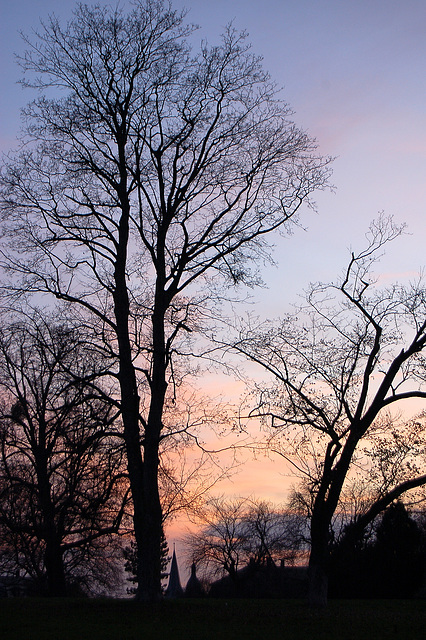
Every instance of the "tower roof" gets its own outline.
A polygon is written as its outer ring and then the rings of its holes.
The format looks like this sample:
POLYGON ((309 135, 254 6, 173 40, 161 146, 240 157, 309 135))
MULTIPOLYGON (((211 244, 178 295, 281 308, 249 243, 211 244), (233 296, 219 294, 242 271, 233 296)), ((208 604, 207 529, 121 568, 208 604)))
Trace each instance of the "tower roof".
POLYGON ((185 590, 185 596, 194 598, 197 597, 201 597, 205 594, 201 583, 196 574, 196 566, 195 561, 191 567, 191 575, 187 583, 185 590))
POLYGON ((174 598, 179 597, 183 595, 183 590, 180 581, 179 571, 176 557, 175 546, 174 546, 171 565, 168 584, 165 595, 170 598, 174 598))

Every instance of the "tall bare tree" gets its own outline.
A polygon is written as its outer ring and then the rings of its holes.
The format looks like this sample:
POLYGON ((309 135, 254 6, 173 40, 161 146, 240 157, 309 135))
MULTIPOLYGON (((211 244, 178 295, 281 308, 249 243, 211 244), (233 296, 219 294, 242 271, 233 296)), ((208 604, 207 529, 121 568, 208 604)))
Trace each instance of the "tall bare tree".
POLYGON ((185 17, 160 0, 138 0, 130 13, 78 4, 73 20, 63 28, 55 17, 50 18, 28 44, 29 49, 21 61, 25 74, 24 84, 42 92, 26 109, 23 151, 11 157, 1 176, 1 204, 9 246, 3 249, 4 265, 12 277, 4 291, 13 296, 47 293, 81 307, 98 319, 110 342, 120 388, 120 402, 134 509, 134 525, 139 557, 139 598, 154 599, 161 593, 160 578, 161 509, 158 486, 159 447, 163 437, 163 408, 176 391, 174 368, 182 337, 197 328, 197 309, 215 294, 218 284, 256 283, 258 278, 249 265, 269 258, 266 235, 286 225, 314 190, 326 185, 329 161, 317 157, 314 141, 294 126, 288 106, 282 103, 259 58, 251 54, 245 36, 227 28, 218 47, 203 44, 199 53, 192 54, 188 39, 194 28, 185 23, 185 17))
POLYGON ((9 556, 13 570, 22 570, 34 579, 40 590, 54 596, 63 596, 72 582, 88 590, 97 583, 107 586, 107 548, 112 549, 112 537, 119 532, 125 513, 129 489, 121 439, 114 425, 117 415, 116 409, 95 395, 92 388, 81 382, 87 376, 91 377, 95 367, 92 357, 87 356, 77 331, 68 325, 51 324, 33 318, 31 322, 16 322, 0 331, 0 541, 4 557, 9 556))
POLYGON ((382 218, 371 226, 368 247, 358 255, 353 254, 342 280, 336 284, 314 286, 308 297, 307 305, 288 317, 278 326, 270 323, 265 327, 246 331, 235 344, 234 348, 262 366, 275 380, 273 387, 261 386, 257 389, 258 405, 251 414, 262 417, 272 429, 269 446, 287 460, 305 480, 309 495, 305 503, 310 513, 310 603, 323 606, 327 599, 327 574, 331 525, 345 485, 355 465, 361 465, 366 448, 376 461, 376 473, 382 463, 382 482, 371 473, 370 480, 375 482, 375 498, 358 520, 358 527, 363 527, 394 500, 405 492, 425 484, 425 449, 423 420, 414 420, 410 428, 395 415, 395 408, 410 399, 426 399, 425 377, 426 321, 425 310, 426 291, 421 281, 410 286, 394 285, 387 289, 377 288, 369 271, 383 246, 400 233, 391 220, 382 218), (401 465, 392 460, 393 454, 402 455, 402 444, 407 445, 407 436, 411 442, 401 465))

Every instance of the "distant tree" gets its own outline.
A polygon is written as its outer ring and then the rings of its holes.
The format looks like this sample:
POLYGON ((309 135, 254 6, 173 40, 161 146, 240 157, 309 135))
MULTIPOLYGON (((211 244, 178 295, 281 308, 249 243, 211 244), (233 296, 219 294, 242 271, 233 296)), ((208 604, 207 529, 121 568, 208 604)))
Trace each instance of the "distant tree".
POLYGON ((237 578, 237 571, 245 559, 245 530, 242 522, 246 500, 242 499, 226 500, 222 497, 208 499, 206 503, 197 513, 196 520, 200 530, 187 536, 185 540, 192 561, 198 566, 202 566, 213 574, 228 575, 235 582, 237 578))
POLYGON ((390 220, 383 217, 371 226, 367 249, 357 255, 353 254, 342 280, 336 284, 314 286, 308 296, 307 305, 288 317, 278 326, 268 322, 266 327, 247 329, 233 345, 235 350, 262 366, 274 379, 273 387, 264 382, 255 389, 258 404, 249 415, 259 417, 270 426, 269 448, 283 457, 304 479, 310 498, 305 502, 310 510, 310 580, 309 599, 313 606, 326 604, 330 544, 333 524, 345 486, 354 468, 368 467, 367 450, 382 442, 373 453, 377 471, 381 463, 382 474, 370 474, 371 480, 382 477, 370 507, 357 521, 361 529, 402 494, 426 483, 424 419, 414 420, 408 428, 388 412, 410 398, 426 398, 424 353, 426 348, 425 289, 421 281, 407 287, 396 284, 387 289, 375 289, 369 270, 383 246, 401 233, 390 220), (409 445, 410 464, 397 464, 403 442, 409 445))
POLYGON ((297 553, 299 546, 300 538, 295 535, 295 515, 275 508, 269 502, 243 498, 230 500, 221 497, 210 499, 197 513, 196 519, 199 529, 186 537, 185 541, 192 562, 212 575, 228 575, 235 584, 238 579, 238 570, 248 564, 263 566, 271 562, 278 562, 282 559, 292 561, 297 553))
POLYGON ((114 536, 120 529, 128 498, 128 483, 123 462, 124 452, 116 430, 116 409, 105 403, 83 381, 97 372, 92 354, 86 354, 79 333, 69 325, 42 321, 39 316, 15 323, 0 330, 0 544, 8 570, 22 570, 50 595, 61 596, 74 584, 87 592, 99 585, 105 587, 114 576, 112 561, 116 550, 114 536))
POLYGON ((218 46, 202 45, 200 53, 193 55, 187 38, 194 28, 184 22, 185 15, 159 0, 137 0, 128 16, 118 9, 78 5, 73 20, 63 28, 53 16, 35 33, 21 62, 26 75, 24 84, 42 92, 26 109, 23 150, 9 158, 1 176, 1 206, 4 223, 3 267, 11 277, 2 290, 14 299, 43 293, 81 308, 98 320, 108 338, 120 388, 120 405, 133 505, 134 528, 139 557, 138 597, 154 599, 160 595, 162 513, 158 485, 159 446, 170 433, 164 426, 164 409, 181 389, 176 373, 184 339, 201 327, 202 311, 209 301, 216 300, 219 285, 256 284, 260 278, 249 267, 270 258, 266 235, 285 226, 315 191, 327 184, 329 160, 318 157, 315 143, 290 121, 291 110, 277 98, 277 90, 242 36, 229 27, 218 46))
POLYGON ((262 500, 248 500, 245 513, 242 519, 242 523, 245 533, 245 550, 247 561, 259 565, 264 565, 271 561, 277 563, 284 560, 292 565, 300 550, 302 539, 300 535, 300 528, 303 524, 296 513, 274 507, 272 503, 262 500))

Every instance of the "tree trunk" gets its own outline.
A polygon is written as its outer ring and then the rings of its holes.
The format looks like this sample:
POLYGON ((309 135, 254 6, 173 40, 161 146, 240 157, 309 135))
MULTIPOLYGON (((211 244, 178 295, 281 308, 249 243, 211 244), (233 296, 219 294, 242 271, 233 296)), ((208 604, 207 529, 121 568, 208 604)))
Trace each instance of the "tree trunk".
POLYGON ((308 583, 308 603, 311 608, 323 608, 327 606, 328 590, 328 573, 323 561, 314 559, 313 560, 311 552, 311 557, 309 562, 308 583))
POLYGON ((328 584, 330 553, 329 546, 329 537, 332 518, 337 506, 345 479, 359 438, 357 431, 350 435, 346 443, 339 462, 332 468, 335 456, 340 447, 336 449, 333 442, 329 443, 325 460, 323 474, 315 501, 311 519, 311 550, 309 562, 308 584, 308 602, 311 607, 326 607, 328 596, 328 584))
POLYGON ((165 318, 165 310, 167 306, 165 299, 163 284, 164 279, 160 276, 157 281, 156 293, 152 319, 152 341, 153 347, 151 385, 151 399, 149 413, 145 431, 144 444, 144 494, 145 516, 143 526, 143 535, 140 560, 141 564, 141 581, 138 595, 139 599, 154 601, 160 599, 162 595, 161 584, 161 549, 163 517, 158 484, 159 451, 165 395, 167 387, 166 375, 165 318))
POLYGON ((55 515, 51 497, 51 488, 47 471, 47 456, 45 448, 43 424, 40 427, 40 437, 41 441, 40 450, 36 455, 39 503, 43 524, 43 537, 45 544, 45 548, 44 561, 47 579, 48 596, 61 597, 66 596, 66 585, 65 572, 60 539, 55 522, 55 515))
POLYGON ((116 291, 115 310, 119 343, 121 402, 128 471, 132 493, 134 530, 137 548, 137 600, 154 601, 161 599, 161 550, 162 514, 158 486, 159 446, 162 423, 162 415, 166 385, 165 374, 164 337, 164 314, 160 314, 154 325, 152 378, 151 385, 151 404, 142 445, 139 430, 139 399, 137 389, 136 373, 132 359, 129 331, 129 309, 127 291, 123 281, 116 291), (142 460, 142 446, 144 455, 142 460))
POLYGON ((119 376, 121 396, 121 411, 123 423, 123 431, 126 448, 127 466, 132 496, 133 512, 133 524, 138 556, 137 569, 137 598, 140 592, 146 593, 150 591, 148 584, 142 584, 146 577, 143 573, 142 566, 146 561, 142 556, 142 549, 146 542, 146 506, 144 496, 144 462, 142 458, 141 443, 139 423, 139 398, 137 389, 136 374, 132 359, 129 334, 127 292, 120 291, 116 296, 115 310, 119 348, 119 376))
MULTIPOLYGON (((119 241, 115 266, 114 314, 116 321, 116 330, 119 349, 119 376, 124 439, 126 446, 127 466, 132 494, 134 531, 137 549, 137 587, 136 598, 142 600, 158 600, 161 594, 160 559, 161 533, 157 531, 159 501, 158 490, 158 448, 159 438, 152 438, 149 416, 143 441, 144 457, 142 459, 142 445, 140 433, 139 399, 136 372, 133 360, 129 326, 130 308, 126 277, 127 253, 129 234, 129 217, 130 207, 126 186, 125 139, 120 144, 120 159, 121 187, 119 191, 122 208, 119 230, 119 241)), ((153 404, 153 391, 151 387, 151 407, 153 404)), ((162 523, 160 507, 160 528, 162 523)))
POLYGON ((144 505, 145 509, 142 527, 143 533, 140 552, 140 574, 137 595, 138 599, 151 602, 159 600, 162 596, 161 583, 161 560, 162 514, 158 486, 158 442, 147 434, 144 445, 144 505))
POLYGON ((317 505, 314 509, 311 521, 311 549, 309 561, 308 582, 308 605, 314 608, 323 607, 327 606, 328 589, 329 543, 328 537, 329 533, 329 522, 324 505, 317 505))
POLYGON ((48 595, 52 597, 62 597, 66 596, 67 592, 64 566, 62 552, 60 542, 55 532, 51 531, 46 534, 45 539, 46 544, 45 557, 45 563, 47 576, 48 590, 48 595))

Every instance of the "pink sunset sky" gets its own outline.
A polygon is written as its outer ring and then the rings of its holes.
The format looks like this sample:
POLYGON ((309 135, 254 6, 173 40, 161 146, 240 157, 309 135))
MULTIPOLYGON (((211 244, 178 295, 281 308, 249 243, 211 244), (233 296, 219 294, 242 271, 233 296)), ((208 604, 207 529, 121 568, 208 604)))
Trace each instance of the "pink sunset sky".
MULTIPOLYGON (((246 0, 175 0, 172 6, 189 8, 188 19, 201 26, 194 39, 217 42, 224 26, 232 20, 237 29, 248 30, 254 53, 264 56, 264 66, 283 89, 282 96, 293 108, 295 123, 317 139, 321 153, 335 157, 333 179, 335 190, 317 194, 317 212, 305 211, 301 221, 306 230, 296 229, 292 237, 274 239, 276 267, 265 269, 263 275, 267 288, 253 293, 253 300, 262 316, 271 318, 283 313, 310 281, 334 279, 345 266, 349 247, 363 247, 363 237, 371 220, 381 211, 408 225, 408 234, 393 244, 380 264, 381 278, 391 280, 412 277, 424 266, 426 178, 426 2, 421 0, 246 0)), ((1 0, 0 19, 0 150, 6 151, 14 146, 19 126, 19 110, 32 97, 15 83, 21 75, 12 55, 25 49, 17 31, 31 32, 42 18, 53 12, 65 19, 69 18, 75 2, 48 0, 1 0)), ((290 480, 278 462, 248 460, 234 480, 217 488, 218 493, 257 495, 280 503, 286 500, 290 480)), ((99 5, 111 3, 98 0, 99 5)))

